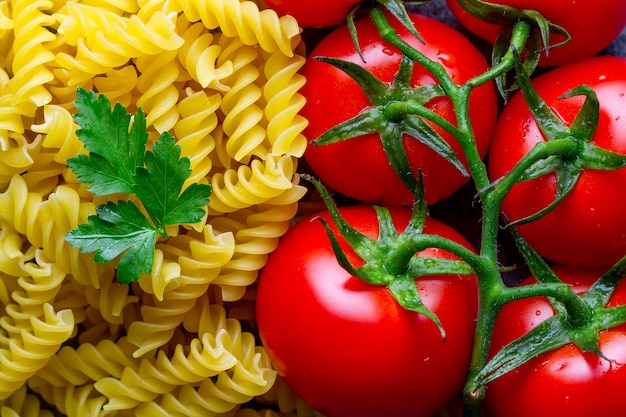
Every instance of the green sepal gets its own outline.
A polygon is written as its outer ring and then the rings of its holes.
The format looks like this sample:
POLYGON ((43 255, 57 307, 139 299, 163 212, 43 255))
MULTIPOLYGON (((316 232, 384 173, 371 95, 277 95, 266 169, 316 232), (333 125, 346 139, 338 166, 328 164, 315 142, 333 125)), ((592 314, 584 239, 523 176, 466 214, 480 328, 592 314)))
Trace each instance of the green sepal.
MULTIPOLYGON (((572 164, 563 163, 559 161, 552 167, 552 171, 556 174, 556 179, 557 177, 555 196, 551 203, 529 216, 519 219, 508 224, 509 227, 529 223, 543 217, 555 209, 572 190, 577 183, 582 171, 579 167, 572 164)), ((548 162, 552 162, 555 160, 551 158, 548 162)), ((544 168, 551 166, 545 164, 544 168)), ((537 176, 537 171, 532 174, 537 176)))
POLYGON ((430 318, 437 326, 445 340, 445 332, 437 316, 424 305, 417 289, 415 280, 422 276, 458 274, 465 275, 474 274, 473 270, 465 261, 416 256, 418 251, 428 247, 430 235, 422 234, 427 209, 423 195, 423 187, 419 187, 416 200, 410 221, 405 230, 400 233, 396 230, 388 208, 375 205, 379 227, 378 239, 373 239, 359 232, 342 217, 335 203, 323 184, 311 176, 304 174, 300 175, 313 184, 320 194, 327 207, 333 223, 337 228, 340 235, 364 263, 356 268, 349 260, 330 224, 320 217, 339 265, 353 276, 371 284, 387 286, 393 296, 401 306, 430 318))
POLYGON ((541 323, 523 336, 507 345, 497 352, 481 370, 477 374, 473 379, 475 386, 483 386, 522 365, 536 356, 546 352, 554 350, 565 345, 570 342, 566 332, 561 321, 558 317, 554 316, 541 323))
POLYGON ((615 264, 586 291, 583 297, 588 304, 593 307, 606 305, 618 284, 626 277, 626 256, 625 256, 615 264))
POLYGON ((510 299, 519 299, 522 291, 528 292, 539 287, 546 289, 550 288, 561 294, 560 301, 553 297, 548 298, 556 314, 540 324, 525 335, 504 347, 482 368, 473 381, 477 386, 482 386, 540 355, 571 343, 576 344, 583 352, 591 352, 604 359, 609 360, 599 349, 599 332, 623 324, 626 320, 626 306, 605 307, 613 291, 626 274, 626 257, 619 262, 601 277, 582 295, 578 295, 554 273, 545 261, 521 236, 513 227, 512 230, 514 240, 532 274, 539 283, 524 287, 516 287, 508 290, 510 299))
MULTIPOLYGON (((509 27, 504 27, 496 38, 492 51, 492 66, 495 67, 499 65, 502 60, 512 47, 511 43, 514 26, 509 27)), ((526 74, 530 75, 534 73, 538 65, 540 56, 538 53, 531 53, 528 51, 536 51, 541 47, 540 42, 537 36, 532 36, 532 30, 522 52, 525 57, 521 64, 526 74)), ((511 93, 519 89, 519 85, 514 77, 512 78, 510 72, 508 71, 497 76, 494 80, 501 96, 507 102, 511 93)))
POLYGON ((562 316, 558 314, 545 320, 523 336, 515 340, 498 351, 472 380, 476 386, 483 386, 529 361, 544 353, 552 351, 571 343, 575 345, 584 352, 590 352, 607 361, 613 360, 601 352, 599 348, 599 332, 618 326, 626 322, 626 306, 596 309, 593 315, 593 319, 585 326, 581 328, 572 328, 562 316))
POLYGON ((403 56, 398 72, 390 86, 379 80, 363 67, 354 63, 333 58, 317 57, 315 59, 328 63, 341 70, 357 82, 372 105, 354 117, 333 127, 311 142, 320 146, 373 133, 379 133, 382 146, 393 169, 408 189, 415 192, 417 184, 415 174, 410 166, 403 139, 404 133, 421 142, 446 159, 464 176, 469 175, 464 165, 451 147, 443 138, 424 118, 421 113, 431 112, 424 105, 434 98, 446 95, 438 84, 423 85, 413 88, 411 80, 414 62, 410 58, 403 56))
POLYGON ((518 9, 512 6, 489 3, 479 0, 457 0, 458 4, 471 15, 488 23, 499 25, 503 27, 502 31, 510 32, 515 23, 521 19, 527 20, 533 24, 533 29, 531 35, 533 45, 538 45, 542 46, 538 48, 527 48, 525 57, 534 61, 543 49, 548 56, 550 48, 558 47, 570 41, 571 37, 564 28, 551 22, 535 10, 527 9, 518 9), (549 40, 550 33, 555 33, 564 36, 565 40, 556 44, 550 45, 549 40))
POLYGON ((446 332, 438 316, 424 305, 416 286, 415 279, 407 276, 403 276, 394 280, 388 284, 388 289, 395 299, 403 308, 423 315, 430 319, 436 325, 440 332, 441 338, 445 343, 446 337, 446 332))
POLYGON ((575 294, 572 288, 562 282, 545 261, 522 237, 514 227, 511 231, 515 242, 529 268, 530 272, 541 285, 564 285, 560 289, 568 293, 559 300, 549 296, 549 300, 557 314, 562 326, 561 332, 566 333, 567 341, 576 344, 581 350, 593 353, 608 360, 598 349, 598 334, 601 330, 611 328, 626 322, 626 306, 613 307, 609 308, 605 307, 615 288, 626 275, 626 256, 605 273, 582 295, 575 294))
POLYGON ((509 227, 531 222, 543 217, 556 208, 575 186, 581 174, 584 169, 607 170, 617 169, 626 166, 626 156, 599 147, 591 142, 596 131, 599 120, 599 102, 594 90, 586 85, 578 86, 558 98, 562 100, 577 96, 584 96, 584 101, 573 122, 568 126, 554 113, 550 107, 539 95, 535 89, 518 55, 515 60, 516 66, 517 81, 525 100, 549 146, 560 141, 573 141, 576 146, 561 147, 568 150, 536 161, 527 168, 517 181, 520 182, 535 179, 549 173, 555 173, 557 186, 554 200, 545 207, 528 216, 510 223, 509 227))
POLYGON ((412 137, 423 143, 438 154, 443 157, 457 169, 464 177, 468 177, 469 173, 464 165, 451 147, 432 126, 419 116, 407 115, 402 126, 404 131, 412 137))
POLYGON ((366 62, 364 57, 362 51, 358 37, 358 32, 355 23, 355 19, 357 11, 361 8, 362 4, 361 2, 357 2, 349 11, 346 20, 346 25, 354 45, 359 56, 363 62, 366 62))

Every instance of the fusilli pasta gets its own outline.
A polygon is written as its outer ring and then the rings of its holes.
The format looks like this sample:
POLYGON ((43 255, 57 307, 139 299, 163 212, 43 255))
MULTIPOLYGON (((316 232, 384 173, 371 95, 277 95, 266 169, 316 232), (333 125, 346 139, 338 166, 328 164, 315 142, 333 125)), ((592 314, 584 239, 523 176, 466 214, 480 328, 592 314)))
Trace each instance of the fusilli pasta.
POLYGON ((298 92, 305 80, 297 73, 304 62, 298 24, 292 17, 282 17, 251 0, 1 0, 0 5, 0 414, 4 417, 51 417, 50 407, 68 416, 202 416, 275 417, 296 416, 295 410, 279 410, 277 398, 269 399, 278 376, 249 326, 254 321, 254 288, 258 272, 296 216, 305 188, 298 184, 297 162, 307 144, 302 132, 307 122, 298 114, 305 101, 298 92), (169 240, 157 243, 153 272, 126 286, 116 283, 116 263, 101 264, 67 244, 64 236, 86 220, 107 197, 94 197, 67 166, 67 159, 86 151, 75 133, 74 102, 77 87, 95 91, 135 112, 140 106, 146 114, 151 142, 166 130, 173 134, 193 169, 188 182, 212 184, 213 192, 206 216, 197 224, 168 228, 169 240), (245 407, 253 399, 269 407, 261 413, 245 407))

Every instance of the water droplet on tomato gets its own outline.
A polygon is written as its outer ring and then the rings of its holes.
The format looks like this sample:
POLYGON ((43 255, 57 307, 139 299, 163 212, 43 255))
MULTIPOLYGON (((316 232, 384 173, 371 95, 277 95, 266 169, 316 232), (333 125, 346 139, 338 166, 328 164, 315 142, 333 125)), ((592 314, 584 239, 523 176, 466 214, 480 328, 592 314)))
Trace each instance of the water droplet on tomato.
POLYGON ((395 53, 392 49, 388 48, 383 48, 381 52, 389 56, 393 56, 395 53))
POLYGON ((540 316, 542 314, 541 310, 536 310, 535 314, 537 315, 535 316, 540 316))
POLYGON ((599 81, 603 81, 607 78, 606 75, 600 75, 598 78, 599 81))
POLYGON ((424 266, 428 267, 432 267, 436 265, 437 261, 433 259, 424 259, 424 266))

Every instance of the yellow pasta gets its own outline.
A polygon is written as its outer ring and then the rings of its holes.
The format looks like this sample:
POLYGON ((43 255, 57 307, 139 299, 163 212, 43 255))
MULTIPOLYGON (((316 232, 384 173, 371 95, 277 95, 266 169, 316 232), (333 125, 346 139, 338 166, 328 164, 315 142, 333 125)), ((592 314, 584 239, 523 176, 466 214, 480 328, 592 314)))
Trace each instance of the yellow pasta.
POLYGON ((26 386, 19 389, 10 397, 0 402, 0 416, 5 417, 54 417, 53 411, 44 409, 38 397, 31 393, 28 393, 26 386))
POLYGON ((288 417, 305 416, 307 411, 284 408, 276 395, 277 375, 265 352, 249 328, 254 321, 254 293, 259 270, 296 217, 306 189, 298 184, 297 163, 307 144, 302 132, 307 122, 299 114, 305 100, 297 93, 305 81, 298 72, 304 63, 299 27, 293 17, 281 17, 251 0, 0 0, 0 416, 49 417, 53 411, 79 417, 171 416, 288 417), (116 283, 116 263, 101 264, 67 244, 65 234, 87 220, 108 197, 95 197, 67 166, 67 159, 86 151, 75 132, 74 103, 77 87, 95 91, 135 112, 140 107, 145 111, 151 142, 166 130, 175 137, 183 155, 190 158, 192 174, 186 182, 212 184, 213 193, 204 218, 194 225, 168 227, 169 240, 157 242, 153 271, 128 286, 116 283), (268 410, 255 411, 244 404, 256 400, 268 410))
POLYGON ((287 56, 292 56, 295 45, 294 41, 299 31, 296 21, 289 18, 278 18, 275 12, 270 9, 259 11, 258 5, 251 1, 225 0, 218 0, 207 2, 188 0, 177 0, 182 10, 190 21, 201 20, 208 29, 218 29, 227 36, 240 38, 247 45, 259 45, 264 50, 270 52, 280 51, 287 56))

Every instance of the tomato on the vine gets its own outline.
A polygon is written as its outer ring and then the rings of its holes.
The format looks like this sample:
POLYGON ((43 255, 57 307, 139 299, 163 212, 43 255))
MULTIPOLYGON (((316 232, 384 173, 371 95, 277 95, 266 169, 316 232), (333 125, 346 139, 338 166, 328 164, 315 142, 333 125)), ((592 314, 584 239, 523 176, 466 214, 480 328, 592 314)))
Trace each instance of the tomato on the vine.
POLYGON ((338 25, 346 21, 349 12, 351 8, 362 0, 263 0, 266 4, 280 15, 291 15, 296 19, 300 26, 305 27, 323 28, 338 25))
MULTIPOLYGON (((557 66, 590 57, 599 52, 611 43, 620 33, 626 25, 626 0, 605 0, 600 3, 596 0, 482 0, 486 3, 510 6, 520 9, 536 10, 553 23, 560 26, 567 31, 572 39, 566 44, 555 48, 551 48, 548 53, 542 52, 540 65, 545 66, 557 66)), ((498 25, 485 22, 471 15, 460 6, 457 0, 446 0, 449 7, 456 18, 470 31, 489 42, 493 43, 501 29, 498 25)), ((554 45, 564 41, 565 37, 559 34, 551 34, 549 44, 554 45)))
MULTIPOLYGON (((311 142, 330 129, 372 107, 361 87, 351 78, 333 65, 314 59, 318 56, 335 58, 361 65, 384 83, 391 84, 400 66, 402 54, 393 46, 382 40, 376 27, 368 16, 355 21, 364 61, 359 56, 347 27, 340 27, 325 37, 312 51, 301 72, 308 80, 300 91, 307 100, 301 114, 310 122, 304 133, 311 142)), ((414 197, 392 168, 381 144, 380 135, 372 133, 324 145, 309 144, 304 157, 315 173, 327 186, 345 195, 363 202, 387 205, 411 205, 414 197)), ((402 39, 431 59, 441 64, 456 83, 462 83, 488 69, 486 59, 464 36, 446 24, 425 16, 409 13, 422 39, 422 43, 394 18, 390 17, 390 22, 402 39)), ((403 138, 410 165, 415 176, 420 168, 423 174, 426 199, 429 204, 448 196, 469 180, 455 166, 426 145, 405 134, 403 138)), ((475 89, 470 96, 469 114, 474 130, 478 149, 483 156, 486 152, 493 132, 497 115, 497 97, 493 83, 489 82, 475 89)), ((456 125, 456 116, 452 102, 448 97, 438 96, 423 105, 456 125)), ((438 84, 433 75, 416 62, 411 79, 413 87, 438 84)), ((461 161, 465 161, 459 143, 440 127, 431 125, 452 148, 461 161)))
MULTIPOLYGON (((626 254, 626 223, 624 215, 626 204, 626 167, 615 170, 584 169, 570 193, 550 212, 537 220, 518 226, 518 231, 539 254, 558 263, 577 265, 612 265, 626 254)), ((626 58, 601 56, 557 68, 537 77, 533 82, 536 91, 557 116, 569 125, 578 113, 584 100, 583 95, 559 100, 561 95, 582 84, 590 86, 595 92, 599 101, 600 111, 598 126, 592 138, 592 143, 603 148, 626 156, 626 58)), ((546 140, 522 96, 519 92, 508 103, 501 114, 490 150, 488 166, 492 179, 499 178, 512 169, 515 164, 539 142, 546 140)), ((555 175, 551 173, 537 178, 515 184, 504 200, 502 210, 510 220, 522 219, 549 205, 555 198, 556 186, 555 175)))
MULTIPOLYGON (((460 390, 467 374, 477 311, 477 290, 475 277, 471 275, 453 275, 427 276, 416 279, 416 284, 424 304, 439 317, 446 334, 445 343, 436 324, 425 316, 401 307, 385 286, 373 285, 351 275, 339 265, 322 222, 313 216, 296 224, 282 239, 261 273, 257 295, 257 320, 262 341, 278 372, 295 393, 317 410, 330 417, 379 417, 385 415, 400 417, 427 417, 444 407, 460 390)), ((342 216, 359 231, 372 238, 378 237, 378 219, 372 206, 352 206, 339 209, 342 216)), ((453 229, 431 218, 426 218, 424 232, 447 237, 470 248, 469 243, 453 229)), ((408 223, 411 213, 407 208, 392 208, 390 212, 397 230, 402 231, 408 223)), ((416 255, 450 259, 457 259, 443 250, 429 249, 416 255)), ((339 238, 351 262, 359 266, 360 258, 339 238)), ((328 211, 318 215, 330 222, 328 211)))
MULTIPOLYGON (((551 417, 555 416, 584 417, 594 416, 615 417, 624 415, 624 402, 620 400, 626 380, 626 323, 599 333, 599 349, 607 359, 603 359, 594 353, 584 352, 573 344, 569 344, 552 351, 544 353, 496 379, 487 385, 485 403, 488 417, 551 417)), ((504 306, 496 322, 492 343, 493 351, 522 336, 555 313, 546 297, 534 297, 512 302, 504 306)), ((553 267, 554 272, 566 283, 571 285, 578 294, 585 292, 605 270, 574 268, 559 265, 553 267)), ((626 305, 626 283, 622 282, 617 287, 608 303, 608 307, 626 305)), ((526 285, 534 283, 535 279, 531 277, 520 283, 526 285)))

